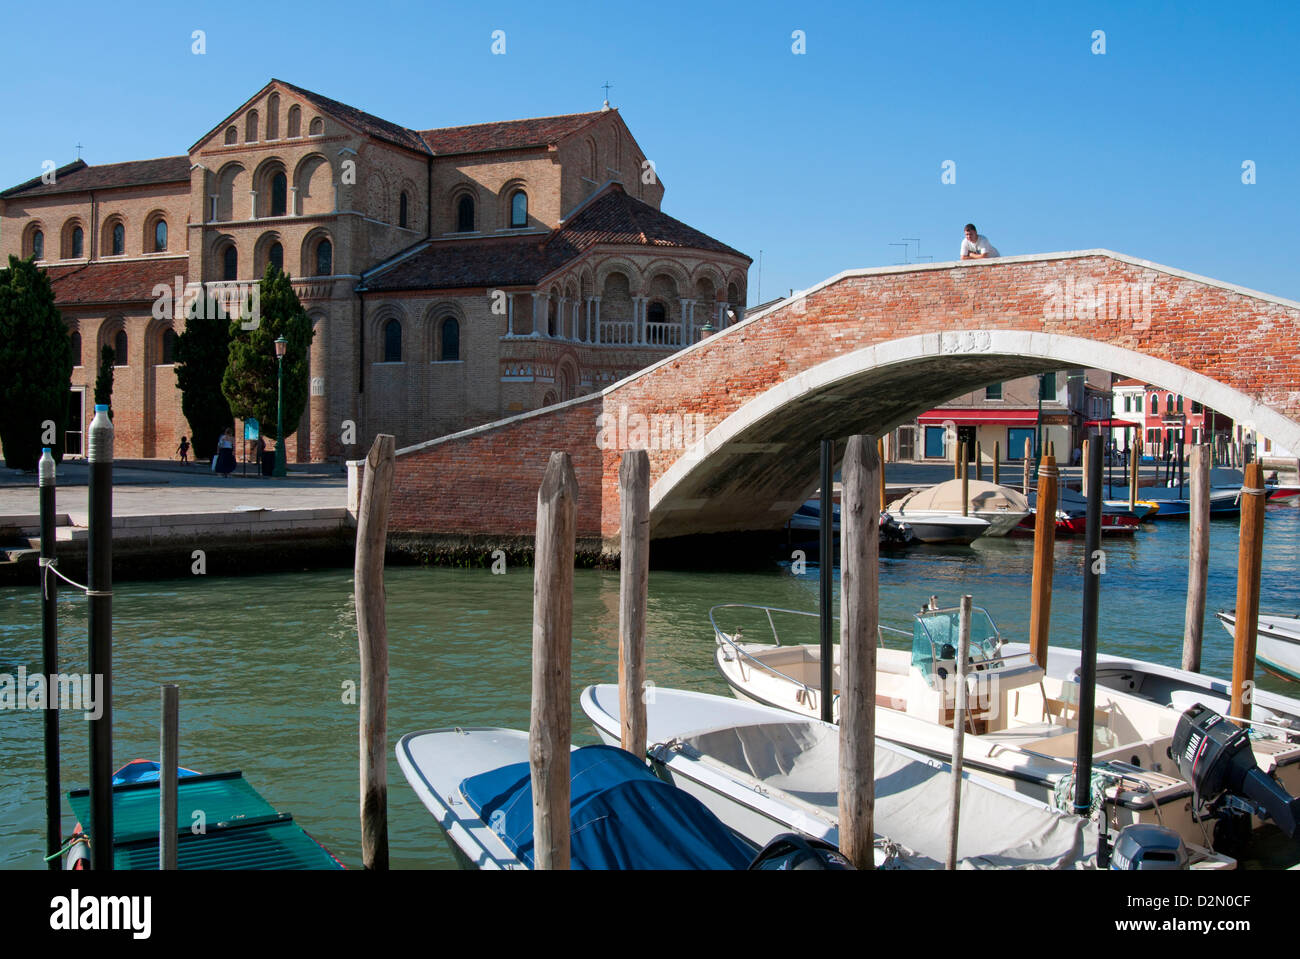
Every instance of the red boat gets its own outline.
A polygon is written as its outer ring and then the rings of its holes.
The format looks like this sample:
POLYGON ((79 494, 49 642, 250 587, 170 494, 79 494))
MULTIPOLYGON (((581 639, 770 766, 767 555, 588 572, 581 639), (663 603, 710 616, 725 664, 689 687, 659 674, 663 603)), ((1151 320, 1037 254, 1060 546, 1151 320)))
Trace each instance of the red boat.
MULTIPOLYGON (((1141 521, 1134 513, 1102 513, 1101 531, 1103 535, 1135 535, 1141 521)), ((1084 535, 1086 531, 1086 513, 1057 510, 1056 536, 1084 535)), ((1016 536, 1033 536, 1036 519, 1035 513, 1032 509, 1030 513, 1013 532, 1016 536)))

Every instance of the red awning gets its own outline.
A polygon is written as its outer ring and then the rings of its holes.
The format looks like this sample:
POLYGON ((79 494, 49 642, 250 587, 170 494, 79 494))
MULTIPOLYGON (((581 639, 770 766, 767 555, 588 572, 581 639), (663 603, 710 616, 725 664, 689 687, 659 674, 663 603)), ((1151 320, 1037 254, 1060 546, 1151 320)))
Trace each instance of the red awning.
POLYGON ((923 414, 917 420, 922 425, 940 425, 950 422, 958 426, 1034 426, 1038 423, 1037 409, 936 409, 923 414))

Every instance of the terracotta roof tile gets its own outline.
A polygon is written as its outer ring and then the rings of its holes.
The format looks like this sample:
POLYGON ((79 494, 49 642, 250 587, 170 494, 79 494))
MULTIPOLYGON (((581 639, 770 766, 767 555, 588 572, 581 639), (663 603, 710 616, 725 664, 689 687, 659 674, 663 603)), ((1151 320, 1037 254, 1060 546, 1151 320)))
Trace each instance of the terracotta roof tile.
POLYGON ((128 303, 154 300, 153 291, 156 284, 165 284, 173 288, 176 276, 187 277, 188 259, 184 257, 164 257, 130 261, 47 267, 46 271, 51 281, 57 305, 63 307, 93 304, 128 303))
POLYGON ((121 187, 188 181, 190 177, 190 164, 188 156, 176 156, 156 159, 109 164, 89 165, 79 159, 55 171, 55 181, 46 185, 39 177, 5 190, 0 197, 49 195, 121 187))
POLYGON ((555 143, 601 117, 605 111, 597 111, 567 115, 486 123, 420 131, 430 150, 437 155, 447 155, 542 147, 555 143))
POLYGON ((599 243, 639 245, 698 249, 744 257, 742 253, 629 195, 617 184, 613 184, 566 221, 551 242, 568 243, 581 252, 599 243))
POLYGON ((338 101, 283 81, 275 80, 284 87, 310 100, 322 109, 333 114, 346 123, 376 138, 402 146, 420 153, 429 153, 428 148, 419 133, 338 101))

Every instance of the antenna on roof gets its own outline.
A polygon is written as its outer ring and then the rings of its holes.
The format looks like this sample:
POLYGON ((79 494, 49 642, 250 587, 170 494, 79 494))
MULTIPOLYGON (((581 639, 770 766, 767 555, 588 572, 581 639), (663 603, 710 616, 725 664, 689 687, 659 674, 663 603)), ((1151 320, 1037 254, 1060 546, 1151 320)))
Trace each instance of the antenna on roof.
POLYGON ((610 104, 608 98, 608 90, 612 85, 608 80, 602 85, 605 92, 605 97, 602 108, 602 112, 610 110, 610 104))

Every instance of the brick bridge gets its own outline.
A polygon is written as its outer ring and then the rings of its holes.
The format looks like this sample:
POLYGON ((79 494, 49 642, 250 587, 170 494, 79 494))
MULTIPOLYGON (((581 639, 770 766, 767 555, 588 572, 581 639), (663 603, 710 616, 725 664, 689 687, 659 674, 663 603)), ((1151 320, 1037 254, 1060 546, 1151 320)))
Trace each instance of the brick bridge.
POLYGON ((993 382, 1071 366, 1101 368, 1183 394, 1254 428, 1292 450, 1300 448, 1300 304, 1104 250, 845 271, 593 395, 399 450, 389 541, 423 550, 472 552, 532 547, 538 486, 551 451, 566 450, 572 458, 580 487, 578 525, 580 551, 616 553, 619 521, 617 468, 626 446, 649 445, 652 471, 651 526, 655 540, 690 534, 778 528, 816 488, 820 438, 882 433, 953 397, 993 382))

